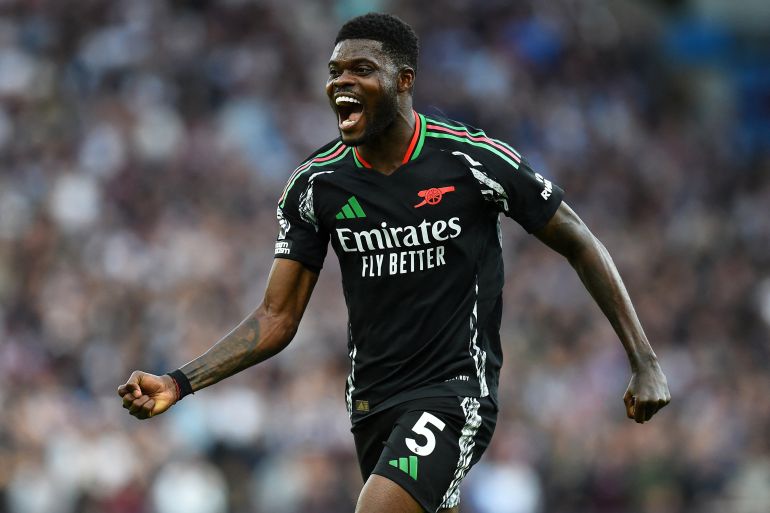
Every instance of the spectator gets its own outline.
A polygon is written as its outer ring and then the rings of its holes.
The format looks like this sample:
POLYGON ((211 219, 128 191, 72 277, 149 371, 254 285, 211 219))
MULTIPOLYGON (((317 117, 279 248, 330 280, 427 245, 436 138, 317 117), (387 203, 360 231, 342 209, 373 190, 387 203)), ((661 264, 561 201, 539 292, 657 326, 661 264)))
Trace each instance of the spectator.
MULTIPOLYGON (((188 500, 202 512, 301 511, 352 511, 359 484, 341 391, 347 371, 344 307, 333 257, 323 273, 296 339, 285 354, 198 395, 164 418, 139 426, 117 409, 113 389, 134 367, 164 372, 202 352, 257 303, 273 251, 275 204, 286 177, 308 152, 336 135, 321 85, 339 20, 359 13, 359 2, 136 1, 128 2, 7 1, 0 4, 0 407, 0 509, 11 513, 189 511, 188 500), (145 450, 126 452, 126 437, 145 450), (159 439, 169 441, 160 452, 148 450, 159 439), (205 404, 218 402, 214 418, 205 404)), ((433 2, 371 1, 367 5, 404 16, 422 36, 423 49, 415 98, 419 111, 437 112, 484 127, 490 135, 507 140, 565 187, 567 197, 612 251, 669 378, 674 401, 653 423, 640 427, 625 420, 621 399, 627 366, 610 328, 582 292, 567 265, 509 223, 504 223, 505 256, 531 272, 508 277, 503 332, 506 357, 501 386, 501 419, 489 461, 470 474, 465 511, 572 512, 770 511, 770 403, 765 399, 770 333, 770 114, 760 96, 770 88, 770 51, 755 29, 760 20, 726 16, 734 25, 701 22, 699 2, 683 2, 679 14, 626 2, 433 2), (584 398, 568 397, 575 382, 593 391, 584 398), (499 498, 518 490, 515 502, 499 498)))

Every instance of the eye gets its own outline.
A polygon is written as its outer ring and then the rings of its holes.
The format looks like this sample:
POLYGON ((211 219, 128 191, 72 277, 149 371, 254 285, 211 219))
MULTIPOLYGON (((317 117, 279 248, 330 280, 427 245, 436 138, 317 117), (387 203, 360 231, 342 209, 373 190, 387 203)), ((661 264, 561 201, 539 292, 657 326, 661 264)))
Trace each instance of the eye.
POLYGON ((335 78, 339 76, 340 74, 339 70, 338 70, 335 68, 330 68, 329 70, 329 74, 330 78, 335 78))
POLYGON ((361 66, 357 66, 354 68, 354 72, 359 75, 366 75, 370 74, 373 70, 370 66, 362 65, 361 66))

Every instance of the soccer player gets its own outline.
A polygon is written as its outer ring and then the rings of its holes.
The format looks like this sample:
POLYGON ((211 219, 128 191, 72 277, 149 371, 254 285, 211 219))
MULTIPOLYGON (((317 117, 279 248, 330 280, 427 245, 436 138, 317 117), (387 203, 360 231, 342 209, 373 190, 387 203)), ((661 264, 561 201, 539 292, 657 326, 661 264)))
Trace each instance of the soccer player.
POLYGON ((408 513, 424 511, 459 511, 459 484, 489 444, 496 421, 498 379, 502 358, 499 334, 503 272, 499 214, 505 214, 568 260, 615 330, 628 355, 632 376, 624 398, 628 417, 642 424, 670 401, 667 383, 610 255, 563 199, 563 190, 537 172, 513 147, 463 123, 419 114, 411 108, 419 41, 410 26, 390 15, 370 14, 349 20, 337 34, 325 89, 338 121, 340 137, 316 151, 292 173, 278 203, 279 232, 273 265, 261 306, 199 358, 162 377, 137 371, 117 390, 130 414, 142 419, 160 414, 184 397, 273 356, 288 345, 296 331, 323 264, 329 241, 339 260, 349 313, 348 342, 351 369, 346 388, 346 400, 364 484, 356 510, 361 513, 408 513))

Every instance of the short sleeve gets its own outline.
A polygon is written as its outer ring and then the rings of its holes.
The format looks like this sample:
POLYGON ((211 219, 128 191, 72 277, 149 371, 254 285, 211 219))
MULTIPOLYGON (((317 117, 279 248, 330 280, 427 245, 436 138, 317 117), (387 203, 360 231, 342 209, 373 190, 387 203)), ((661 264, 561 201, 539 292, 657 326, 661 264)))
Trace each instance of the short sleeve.
POLYGON ((275 245, 275 258, 284 258, 298 261, 315 270, 321 270, 327 252, 329 237, 329 233, 320 226, 315 216, 313 200, 313 183, 300 177, 289 184, 278 204, 277 215, 279 230, 275 245))
POLYGON ((454 154, 463 157, 470 165, 470 169, 480 186, 483 197, 499 211, 518 222, 527 232, 531 233, 543 227, 555 213, 562 201, 564 191, 550 180, 532 169, 527 160, 505 143, 487 137, 481 131, 474 140, 477 144, 454 154))

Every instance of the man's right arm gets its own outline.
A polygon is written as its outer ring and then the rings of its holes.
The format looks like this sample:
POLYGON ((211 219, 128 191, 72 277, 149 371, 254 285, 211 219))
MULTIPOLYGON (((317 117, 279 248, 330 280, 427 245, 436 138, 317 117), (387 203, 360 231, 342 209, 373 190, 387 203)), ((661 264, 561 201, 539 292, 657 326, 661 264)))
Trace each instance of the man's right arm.
MULTIPOLYGON (((181 367, 181 371, 189 382, 192 392, 202 389, 275 355, 286 347, 293 338, 317 280, 318 274, 296 261, 278 258, 274 260, 263 302, 251 315, 202 355, 181 367)), ((178 400, 177 386, 169 375, 157 376, 139 371, 134 371, 126 384, 118 388, 118 393, 123 399, 123 405, 130 413, 138 418, 146 418, 162 413, 178 400)))

